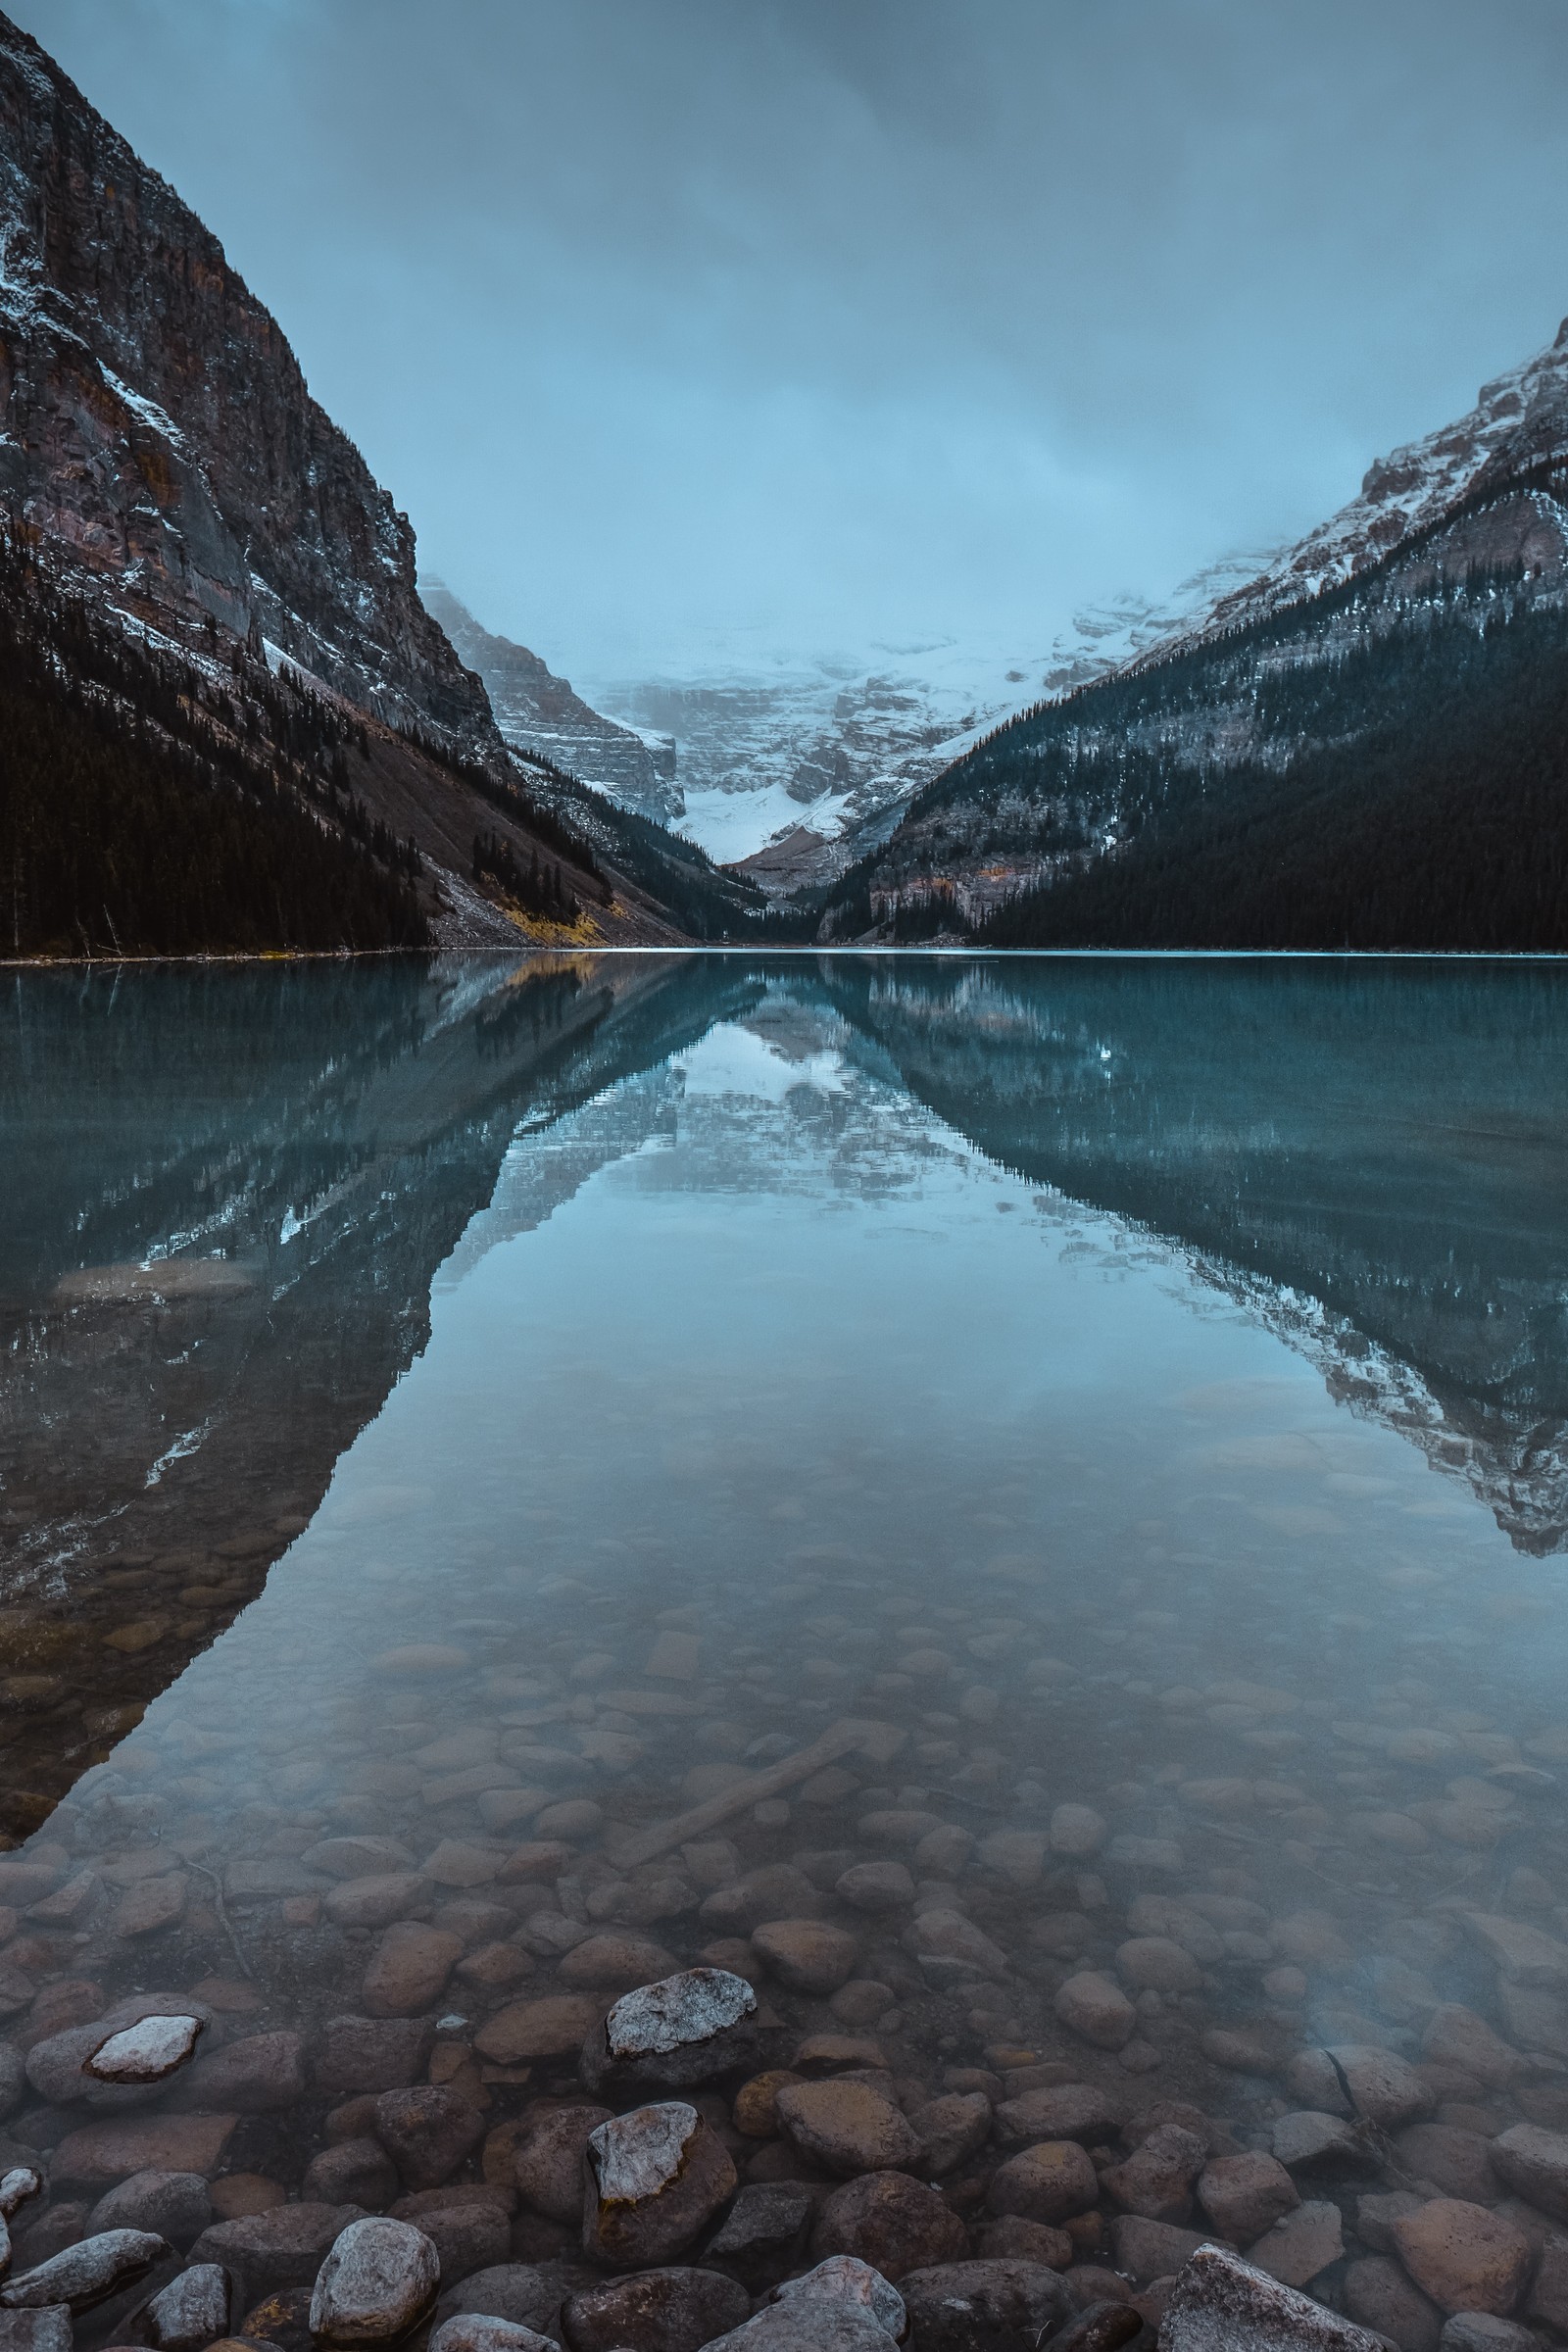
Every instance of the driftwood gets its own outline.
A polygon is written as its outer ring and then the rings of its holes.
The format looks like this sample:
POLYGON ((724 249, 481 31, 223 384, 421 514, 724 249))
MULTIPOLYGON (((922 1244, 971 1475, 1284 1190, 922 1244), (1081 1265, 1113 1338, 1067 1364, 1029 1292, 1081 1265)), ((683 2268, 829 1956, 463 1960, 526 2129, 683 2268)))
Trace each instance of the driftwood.
POLYGON ((816 1741, 762 1772, 751 1776, 685 1812, 615 1842, 609 1856, 618 1868, 630 1868, 651 1860, 673 1846, 703 1835, 750 1807, 799 1784, 852 1752, 864 1749, 879 1762, 888 1762, 903 1744, 906 1735, 887 1723, 868 1719, 843 1719, 824 1732, 816 1741))

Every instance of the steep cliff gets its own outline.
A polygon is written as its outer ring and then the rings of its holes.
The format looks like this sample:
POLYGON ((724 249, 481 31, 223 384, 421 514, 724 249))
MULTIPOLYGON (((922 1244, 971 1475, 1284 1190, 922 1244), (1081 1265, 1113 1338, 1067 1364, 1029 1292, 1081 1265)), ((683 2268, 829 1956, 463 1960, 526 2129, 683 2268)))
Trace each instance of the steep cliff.
POLYGON ((641 735, 600 714, 529 649, 484 629, 440 578, 424 574, 419 583, 421 599, 465 662, 482 678, 502 737, 514 750, 551 761, 630 810, 661 821, 679 817, 683 810, 673 742, 651 745, 641 735))
POLYGON ((280 327, 228 265, 218 241, 158 174, 146 167, 35 42, 0 16, 0 501, 122 612, 177 636, 209 614, 237 637, 269 642, 360 706, 394 721, 415 721, 472 754, 496 739, 484 695, 416 596, 414 532, 349 441, 314 400, 280 327))

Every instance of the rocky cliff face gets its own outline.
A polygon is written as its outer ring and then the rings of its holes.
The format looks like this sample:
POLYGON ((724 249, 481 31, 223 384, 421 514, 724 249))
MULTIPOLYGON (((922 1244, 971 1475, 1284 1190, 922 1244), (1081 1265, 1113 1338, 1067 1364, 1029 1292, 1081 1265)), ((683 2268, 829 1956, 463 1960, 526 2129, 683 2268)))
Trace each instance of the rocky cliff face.
POLYGON ((208 617, 242 639, 265 640, 358 705, 393 722, 414 722, 470 754, 499 750, 481 683, 464 667, 416 596, 414 534, 354 447, 312 398, 281 328, 228 266, 219 242, 97 113, 37 44, 0 15, 0 504, 106 605, 145 626, 184 639, 208 617))
POLYGON ((632 730, 601 715, 528 648, 484 630, 442 580, 426 574, 418 583, 422 601, 466 664, 482 678, 502 737, 515 752, 547 760, 629 809, 662 822, 680 817, 683 811, 673 742, 652 745, 632 730))

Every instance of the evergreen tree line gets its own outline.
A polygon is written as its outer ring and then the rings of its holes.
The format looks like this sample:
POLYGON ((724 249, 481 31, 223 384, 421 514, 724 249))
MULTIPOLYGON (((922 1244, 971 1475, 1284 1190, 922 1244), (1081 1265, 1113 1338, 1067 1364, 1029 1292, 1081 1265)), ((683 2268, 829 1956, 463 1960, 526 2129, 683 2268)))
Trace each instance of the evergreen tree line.
POLYGON ((582 909, 577 899, 564 883, 561 864, 541 861, 537 848, 533 850, 529 865, 524 869, 517 861, 512 843, 492 830, 474 835, 471 869, 475 883, 491 878, 504 894, 528 913, 566 924, 576 923, 582 909))
MULTIPOLYGON (((558 812, 516 781, 496 776, 479 761, 455 754, 414 724, 400 724, 398 734, 441 766, 460 777, 472 791, 599 886, 592 894, 602 904, 609 906, 613 895, 588 840, 562 820, 558 812)), ((530 764, 537 764, 564 782, 573 782, 552 762, 530 757, 530 764)))
MULTIPOLYGON (((1157 755, 1122 755, 1117 782, 1118 848, 1002 907, 976 934, 987 946, 1048 946, 1568 951, 1568 612, 1497 597, 1482 627, 1474 601, 1446 597, 1422 626, 1370 638, 1338 667, 1336 741, 1310 737, 1284 763, 1200 769, 1157 755)), ((1307 675, 1271 681, 1272 694, 1310 696, 1319 689, 1307 675)))
POLYGON ((239 652, 218 679, 197 663, 106 629, 81 600, 59 592, 21 537, 0 534, 0 954, 100 956, 424 947, 429 935, 412 886, 411 845, 397 845, 384 825, 356 840, 337 805, 333 760, 356 736, 356 723, 287 678, 274 678, 239 652))

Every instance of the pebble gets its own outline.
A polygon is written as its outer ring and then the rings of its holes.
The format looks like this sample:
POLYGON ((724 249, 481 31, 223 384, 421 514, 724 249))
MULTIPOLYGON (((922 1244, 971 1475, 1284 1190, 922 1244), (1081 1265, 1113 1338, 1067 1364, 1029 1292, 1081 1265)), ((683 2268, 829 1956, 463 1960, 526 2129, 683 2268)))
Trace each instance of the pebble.
POLYGON ((718 2230, 703 2251, 704 2266, 718 2269, 754 2294, 774 2283, 797 2264, 803 2254, 814 2212, 810 2190, 786 2181, 748 2183, 740 2188, 718 2230))
POLYGON ((1105 2171, 1101 2177, 1102 2189, 1122 2209, 1153 2220, 1180 2224, 1186 2222, 1192 2210, 1194 2185, 1207 2162, 1204 2139, 1173 2123, 1157 2126, 1126 2161, 1105 2171))
POLYGON ((1072 2082, 1029 2090, 997 2106, 995 2120, 997 2137, 1004 2148, 1049 2139, 1076 2139, 1090 2146, 1114 2140, 1127 2117, 1128 2100, 1095 2085, 1072 2082))
POLYGON ((900 1942, 916 1960, 926 1981, 938 1988, 972 1976, 999 1980, 1008 1974, 1007 1958, 999 1945, 963 1914, 941 1905, 921 1911, 903 1933, 900 1942))
POLYGON ((1344 2253, 1342 2219, 1338 2205, 1324 2199, 1299 2203, 1247 2248, 1248 2262, 1288 2285, 1300 2288, 1344 2253))
POLYGON ((216 2223, 204 2230, 191 2249, 192 2262, 220 2262, 234 2278, 237 2306, 245 2310, 264 2296, 291 2287, 311 2287, 332 2243, 351 2223, 365 2218, 354 2206, 331 2206, 312 2201, 282 2202, 240 2218, 216 2223))
POLYGON ((919 2145, 918 2168, 922 2176, 939 2179, 957 2169, 984 2147, 992 2132, 991 2100, 982 2092, 951 2092, 909 2109, 907 2120, 919 2145))
POLYGON ((1345 2274, 1344 2292, 1347 2311, 1354 2321, 1389 2337, 1403 2352, 1439 2352, 1444 2325, 1443 2316, 1396 2261, 1376 2253, 1348 2264, 1345 2274))
POLYGON ((864 2174, 831 2192, 821 2205, 811 2233, 810 2250, 819 2259, 838 2254, 853 2256, 896 2283, 910 2271, 956 2259, 966 2251, 965 2226, 938 2192, 899 2171, 864 2174))
POLYGON ((1118 2050, 1134 2036, 1139 2015, 1124 1991, 1111 1978, 1098 1971, 1082 1971, 1067 1979, 1054 1995, 1054 2015, 1073 2032, 1100 2048, 1118 2050))
POLYGON ((432 2188, 448 2180, 484 2137, 483 2116, 461 2094, 450 2088, 425 2084, 387 2091, 375 2099, 373 2132, 409 2189, 432 2188))
POLYGON ((1096 2206, 1100 2193, 1099 2178, 1086 2150, 1076 2140, 1057 2140, 1035 2145, 1005 2160, 993 2175, 986 2195, 987 2210, 996 2215, 1018 2215, 1026 2220, 1055 2225, 1096 2206))
POLYGON ((584 2248, 590 2257, 615 2269, 638 2269, 673 2260, 687 2249, 733 2193, 738 2183, 734 2164, 711 2127, 683 2101, 641 2107, 598 2127, 588 2137, 582 2231, 584 2248))
POLYGON ((428 2338, 428 2352, 561 2352, 557 2340, 519 2323, 464 2313, 445 2321, 428 2338))
POLYGON ((365 2009, 370 2017, 412 2017, 432 2007, 439 1998, 464 1948, 461 1938, 434 1927, 410 1921, 400 1921, 390 1926, 381 1938, 366 1972, 362 1994, 365 2009))
POLYGON ((830 2256, 798 2278, 781 2284, 775 2291, 772 2301, 799 2311, 817 2310, 856 2311, 865 2312, 885 2334, 901 2341, 906 2333, 907 2311, 904 2298, 879 2270, 854 2256, 830 2256))
POLYGON ((332 2345, 386 2343, 409 2332, 435 2303, 440 2263, 432 2240, 411 2224, 382 2216, 354 2222, 335 2238, 316 2279, 310 2307, 310 2327, 314 2337, 332 2345))
POLYGON ((1013 2346, 1060 2340, 1057 2330, 1074 2314, 1073 2296, 1060 2277, 1048 2267, 1020 2260, 991 2259, 955 2262, 916 2271, 900 2281, 918 2352, 1012 2352, 1013 2346))
POLYGON ((72 2317, 68 2306, 61 2304, 35 2310, 0 2310, 0 2352, 73 2352, 72 2317))
POLYGON ((152 2170, 198 2173, 208 2177, 217 2171, 237 2121, 236 2115, 159 2115, 97 2123, 72 2132, 55 2145, 50 2166, 52 2182, 107 2187, 136 2173, 152 2170))
POLYGON ((858 1949, 856 1938, 845 1931, 813 1919, 793 1918, 764 1922, 752 1930, 752 1945, 765 1965, 791 1989, 813 1994, 832 1994, 853 1975, 858 1949))
POLYGON ((1487 2151, 1491 2167, 1503 2182, 1539 2209, 1559 2221, 1568 2222, 1568 2135, 1524 2122, 1508 2129, 1491 2141, 1487 2151))
POLYGON ((266 2113, 294 2107, 306 2093, 305 2050, 301 2035, 288 2030, 244 2036, 201 2056, 179 2079, 171 2104, 176 2108, 231 2110, 243 2114, 266 2113))
POLYGON ((1445 2312, 1474 2311, 1508 2316, 1518 2303, 1532 2265, 1533 2251, 1526 2233, 1504 2217, 1465 2201, 1440 2197, 1394 2221, 1390 2232, 1399 2258, 1420 2288, 1445 2312))
POLYGON ((694 2352, 743 2323, 749 2315, 751 2299, 745 2287, 721 2273, 706 2268, 665 2267, 582 2290, 565 2303, 561 2319, 568 2352, 616 2352, 616 2348, 635 2346, 638 2352, 694 2352))
POLYGON ((344 2015, 328 2020, 316 2036, 311 2072, 317 2089, 329 2092, 376 2092, 412 2083, 424 2072, 433 2038, 433 2026, 425 2019, 371 2019, 344 2015))
POLYGON ((508 2005, 485 2022, 474 2035, 474 2046, 481 2056, 508 2067, 532 2060, 577 2057, 589 2031, 599 2023, 600 2005, 583 1994, 562 1994, 508 2005))
POLYGON ((130 2229, 154 2232, 179 2248, 190 2245, 212 2219, 212 2198, 207 2181, 199 2174, 149 2170, 130 2176, 99 2200, 87 2219, 87 2233, 118 2229, 130 2229))
POLYGON ((1249 2150, 1234 2156, 1219 2158, 1206 2165, 1196 2182, 1197 2198, 1205 2216, 1219 2234, 1242 2246, 1251 2242, 1299 2203, 1299 2194, 1288 2171, 1276 2157, 1261 2150, 1249 2150))
POLYGON ((590 2134, 613 2118, 610 2108, 592 2104, 567 2105, 542 2117, 516 2148, 511 2174, 521 2196, 533 2209, 562 2224, 579 2223, 583 2206, 584 2158, 590 2134))
POLYGON ((911 2166, 920 2154, 920 2137, 891 2097, 863 2081, 832 2079, 789 2085, 777 2091, 776 2110, 780 2126, 794 2146, 824 2170, 841 2177, 896 2170, 911 2166))
POLYGON ((231 2281, 226 2271, 218 2264, 196 2264, 180 2274, 147 2303, 137 2318, 137 2332, 159 2352, 201 2352, 201 2348, 227 2334, 230 2323, 231 2281))
POLYGON ((147 2084, 164 2080, 192 2059, 203 2026, 201 2019, 186 2015, 160 2016, 154 2015, 108 2036, 84 2061, 84 2071, 99 2081, 116 2083, 147 2084))
POLYGON ((0 2289, 0 2306, 11 2309, 66 2304, 74 2313, 86 2312, 140 2279, 172 2251, 165 2239, 153 2232, 121 2228, 86 2237, 34 2268, 8 2279, 0 2289))

